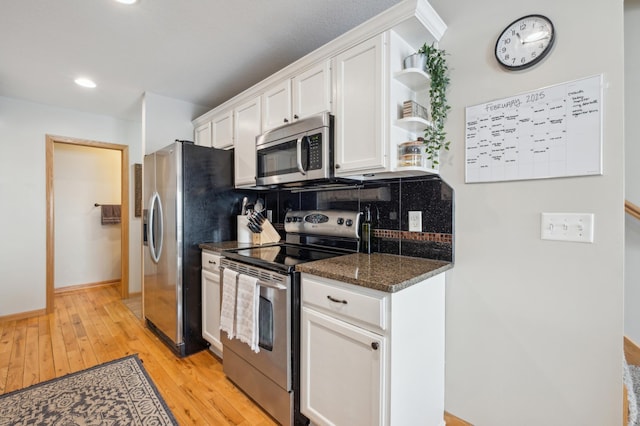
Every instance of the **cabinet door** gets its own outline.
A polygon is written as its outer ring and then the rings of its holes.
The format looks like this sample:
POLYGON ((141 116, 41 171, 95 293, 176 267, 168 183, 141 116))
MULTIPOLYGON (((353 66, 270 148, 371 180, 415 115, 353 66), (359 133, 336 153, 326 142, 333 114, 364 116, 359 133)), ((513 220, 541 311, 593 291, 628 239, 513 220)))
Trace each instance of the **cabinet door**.
POLYGON ((262 98, 263 127, 264 131, 283 125, 291 121, 291 84, 289 78, 281 83, 263 93, 262 98))
POLYGON ((293 78, 293 106, 294 120, 307 117, 311 115, 327 111, 331 111, 331 86, 330 61, 327 60, 293 78))
POLYGON ((250 101, 237 107, 234 114, 235 140, 234 165, 235 167, 235 187, 255 187, 256 183, 256 138, 261 132, 261 112, 260 97, 256 97, 250 101))
POLYGON ((222 355, 222 344, 220 338, 220 282, 219 273, 203 270, 202 273, 202 330, 203 338, 209 342, 214 350, 218 355, 222 355))
POLYGON ((212 146, 212 142, 211 121, 201 125, 194 129, 194 144, 198 145, 210 147, 212 146))
POLYGON ((230 110, 215 116, 211 121, 212 147, 221 149, 233 147, 234 142, 233 137, 233 112, 230 110))
POLYGON ((304 306, 302 310, 301 353, 301 411, 316 425, 358 425, 369 426, 382 424, 384 417, 383 409, 384 393, 384 367, 386 359, 386 342, 384 337, 326 315, 304 306))
POLYGON ((387 156, 385 145, 386 113, 385 69, 384 65, 386 32, 360 44, 336 56, 334 68, 336 85, 335 126, 336 131, 335 152, 336 175, 341 176, 368 173, 383 170, 387 167, 387 156))

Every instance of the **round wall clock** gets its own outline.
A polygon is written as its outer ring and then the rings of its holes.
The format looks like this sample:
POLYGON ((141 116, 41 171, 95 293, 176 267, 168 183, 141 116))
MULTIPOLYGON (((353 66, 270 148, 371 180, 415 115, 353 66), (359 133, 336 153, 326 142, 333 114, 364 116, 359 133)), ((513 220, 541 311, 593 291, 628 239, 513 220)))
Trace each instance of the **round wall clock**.
POLYGON ((505 28, 497 39, 495 47, 495 56, 499 64, 509 70, 516 70, 525 69, 534 65, 542 60, 550 51, 554 41, 555 35, 554 27, 550 19, 542 15, 535 14, 522 17, 514 21, 505 28))

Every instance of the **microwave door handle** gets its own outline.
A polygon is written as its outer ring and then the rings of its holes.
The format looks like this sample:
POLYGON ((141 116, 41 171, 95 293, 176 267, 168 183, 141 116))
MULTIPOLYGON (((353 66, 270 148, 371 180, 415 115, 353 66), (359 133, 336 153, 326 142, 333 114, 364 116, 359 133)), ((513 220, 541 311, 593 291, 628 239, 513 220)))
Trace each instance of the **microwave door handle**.
POLYGON ((296 159, 297 163, 297 167, 299 171, 302 175, 306 175, 306 173, 302 165, 302 141, 305 136, 302 136, 297 139, 297 155, 296 159))

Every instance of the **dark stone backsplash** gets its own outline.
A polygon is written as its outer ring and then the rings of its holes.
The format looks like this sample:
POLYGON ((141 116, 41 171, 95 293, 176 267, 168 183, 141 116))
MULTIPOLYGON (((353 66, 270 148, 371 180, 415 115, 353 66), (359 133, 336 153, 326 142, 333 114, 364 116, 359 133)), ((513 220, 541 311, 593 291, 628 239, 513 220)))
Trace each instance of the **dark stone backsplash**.
POLYGON ((273 210, 273 223, 283 224, 285 213, 290 210, 339 209, 363 212, 367 205, 371 207, 373 227, 376 230, 408 231, 408 211, 422 210, 422 233, 411 233, 411 239, 404 238, 406 232, 397 232, 383 233, 394 237, 374 238, 373 249, 377 252, 448 261, 453 261, 454 228, 453 224, 454 190, 438 176, 424 176, 422 177, 377 181, 353 182, 357 187, 297 193, 284 189, 260 192, 259 196, 265 200, 266 210, 273 210), (435 238, 430 234, 449 234, 451 243, 441 242, 446 240, 435 238))

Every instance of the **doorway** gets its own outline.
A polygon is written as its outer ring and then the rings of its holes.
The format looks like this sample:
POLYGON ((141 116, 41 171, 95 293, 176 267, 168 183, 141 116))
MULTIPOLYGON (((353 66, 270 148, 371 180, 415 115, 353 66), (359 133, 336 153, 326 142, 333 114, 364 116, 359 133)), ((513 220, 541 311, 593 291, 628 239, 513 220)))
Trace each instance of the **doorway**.
POLYGON ((121 190, 121 222, 120 226, 121 258, 121 298, 126 299, 129 295, 129 199, 128 146, 124 145, 50 135, 46 135, 46 210, 47 214, 46 227, 46 313, 52 313, 55 287, 55 228, 54 205, 54 148, 56 143, 115 150, 120 152, 121 190))

